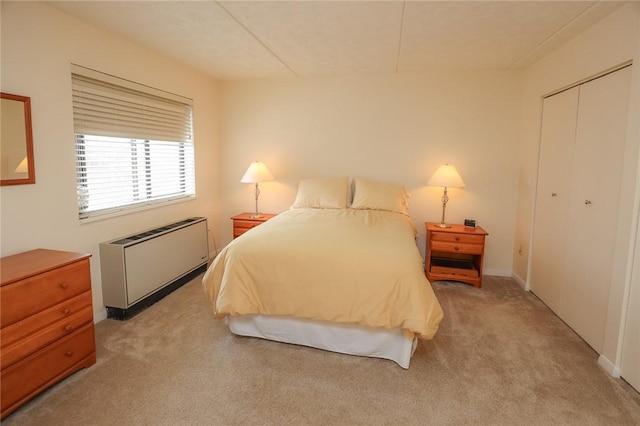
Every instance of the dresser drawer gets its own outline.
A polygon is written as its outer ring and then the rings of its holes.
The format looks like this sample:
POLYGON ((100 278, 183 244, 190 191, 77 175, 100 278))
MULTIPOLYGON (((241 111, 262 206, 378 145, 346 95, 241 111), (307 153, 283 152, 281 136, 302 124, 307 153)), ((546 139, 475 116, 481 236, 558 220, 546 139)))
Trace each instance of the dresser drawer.
POLYGON ((432 240, 430 243, 431 251, 440 251, 452 253, 456 253, 471 254, 479 255, 483 254, 484 246, 480 244, 464 243, 437 241, 432 240))
POLYGON ((91 322, 79 330, 51 345, 37 352, 17 363, 2 370, 1 377, 2 386, 1 395, 1 408, 4 416, 8 408, 10 412, 18 405, 41 390, 51 385, 60 378, 83 367, 87 367, 95 363, 94 336, 93 324, 91 322))
POLYGON ((453 242, 455 243, 484 244, 484 235, 461 234, 449 233, 438 232, 434 232, 431 236, 431 241, 453 242))
POLYGON ((4 369, 6 367, 33 353, 51 343, 73 332, 88 323, 92 323, 92 307, 89 305, 64 318, 52 323, 21 339, 16 341, 12 344, 5 344, 4 340, 0 362, 0 368, 4 369))
POLYGON ((0 344, 3 349, 19 340, 24 338, 56 322, 70 317, 87 307, 91 308, 92 304, 92 299, 91 292, 86 292, 62 302, 43 311, 5 327, 0 330, 0 344))
POLYGON ((84 260, 74 263, 4 286, 0 287, 0 300, 1 308, 0 323, 3 328, 18 321, 80 294, 91 290, 89 259, 84 260))

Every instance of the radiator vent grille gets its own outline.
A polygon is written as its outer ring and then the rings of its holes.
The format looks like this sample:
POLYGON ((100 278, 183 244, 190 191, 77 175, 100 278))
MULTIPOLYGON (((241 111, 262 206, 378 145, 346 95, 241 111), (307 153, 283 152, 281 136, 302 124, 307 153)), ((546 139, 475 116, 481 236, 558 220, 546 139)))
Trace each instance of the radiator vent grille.
POLYGON ((131 243, 160 234, 164 232, 179 228, 183 226, 191 223, 202 218, 191 218, 178 222, 174 223, 133 235, 127 237, 116 241, 111 242, 111 244, 121 245, 125 245, 131 243))

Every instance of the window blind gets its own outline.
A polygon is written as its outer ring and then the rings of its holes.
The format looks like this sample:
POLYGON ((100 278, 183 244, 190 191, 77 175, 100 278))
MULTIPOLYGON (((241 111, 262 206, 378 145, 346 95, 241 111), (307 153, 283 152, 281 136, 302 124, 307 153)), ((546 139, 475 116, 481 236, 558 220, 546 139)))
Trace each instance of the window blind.
POLYGON ((108 76, 103 80, 72 72, 72 90, 76 155, 77 192, 80 219, 177 199, 195 195, 191 102, 157 96, 156 89, 147 88, 125 80, 119 85, 116 77, 108 76))

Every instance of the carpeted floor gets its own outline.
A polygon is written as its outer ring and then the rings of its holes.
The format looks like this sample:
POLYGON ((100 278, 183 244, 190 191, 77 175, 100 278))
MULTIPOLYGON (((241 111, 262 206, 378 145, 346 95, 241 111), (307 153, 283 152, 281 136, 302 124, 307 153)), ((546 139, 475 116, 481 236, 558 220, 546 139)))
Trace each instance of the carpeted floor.
POLYGON ((509 278, 486 277, 480 290, 458 282, 433 284, 446 316, 434 341, 420 342, 408 371, 389 361, 343 355, 297 346, 233 336, 222 322, 214 319, 198 278, 125 323, 107 319, 96 326, 97 365, 77 373, 42 394, 3 421, 4 425, 379 425, 467 425, 471 424, 490 425, 640 425, 640 395, 622 380, 612 378, 597 365, 597 355, 533 295, 523 291, 509 278))

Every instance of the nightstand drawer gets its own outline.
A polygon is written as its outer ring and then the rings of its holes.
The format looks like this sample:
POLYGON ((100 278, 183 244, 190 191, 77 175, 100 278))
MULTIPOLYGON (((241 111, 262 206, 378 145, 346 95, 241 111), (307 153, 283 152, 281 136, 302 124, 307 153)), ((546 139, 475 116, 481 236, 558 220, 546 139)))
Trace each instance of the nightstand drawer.
POLYGON ((431 236, 431 241, 436 241, 451 242, 460 243, 483 244, 485 236, 481 235, 459 234, 439 232, 433 232, 431 236))
POLYGON ((431 241, 430 246, 432 251, 440 251, 452 253, 456 253, 473 254, 482 255, 484 251, 484 246, 480 244, 458 243, 454 242, 431 241))
POLYGON ((251 228, 234 228, 233 233, 233 238, 236 238, 240 236, 249 230, 251 228))
POLYGON ((474 278, 478 278, 478 271, 474 269, 462 269, 445 267, 435 266, 431 266, 431 272, 435 274, 444 275, 449 275, 454 281, 456 277, 461 277, 465 278, 469 277, 474 278))
POLYGON ((239 220, 236 219, 234 222, 234 227, 240 229, 247 229, 247 230, 257 226, 261 224, 262 222, 255 221, 239 220))

